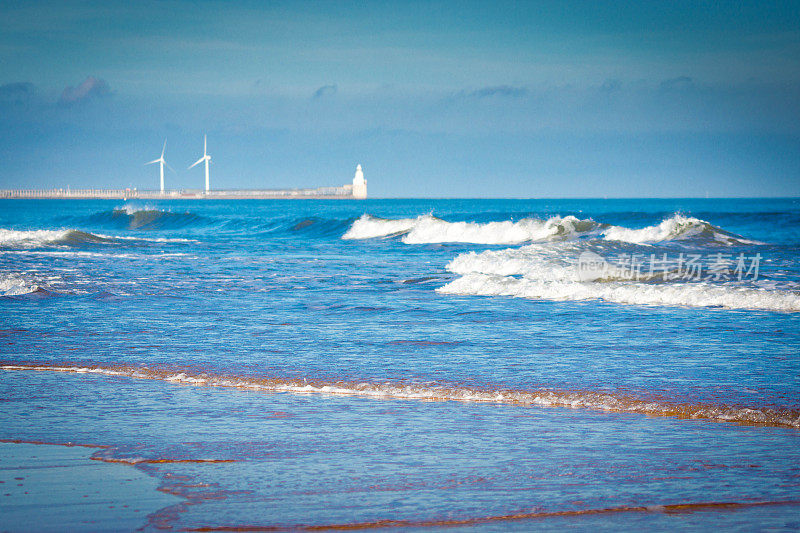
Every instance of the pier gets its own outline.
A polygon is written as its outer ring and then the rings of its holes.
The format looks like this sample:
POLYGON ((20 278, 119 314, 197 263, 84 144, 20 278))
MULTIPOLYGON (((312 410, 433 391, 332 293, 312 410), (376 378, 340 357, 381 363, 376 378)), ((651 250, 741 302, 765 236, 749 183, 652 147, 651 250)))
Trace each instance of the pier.
POLYGON ((0 199, 119 199, 123 200, 134 199, 315 199, 360 199, 366 196, 354 195, 352 183, 341 186, 333 187, 287 189, 245 189, 213 190, 209 191, 188 189, 161 191, 157 190, 119 189, 74 189, 68 188, 46 189, 16 189, 0 190, 0 199))

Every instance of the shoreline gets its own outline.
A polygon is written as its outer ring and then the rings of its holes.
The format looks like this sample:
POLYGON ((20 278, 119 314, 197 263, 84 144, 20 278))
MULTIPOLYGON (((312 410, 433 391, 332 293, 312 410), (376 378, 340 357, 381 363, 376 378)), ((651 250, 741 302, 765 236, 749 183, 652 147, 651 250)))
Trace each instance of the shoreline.
POLYGON ((61 444, 3 438, 0 442, 0 529, 4 531, 25 531, 35 527, 37 531, 90 530, 100 531, 121 530, 136 530, 147 525, 150 516, 170 507, 184 503, 183 498, 160 490, 160 480, 129 464, 122 464, 92 459, 95 452, 109 446, 68 443, 61 444))

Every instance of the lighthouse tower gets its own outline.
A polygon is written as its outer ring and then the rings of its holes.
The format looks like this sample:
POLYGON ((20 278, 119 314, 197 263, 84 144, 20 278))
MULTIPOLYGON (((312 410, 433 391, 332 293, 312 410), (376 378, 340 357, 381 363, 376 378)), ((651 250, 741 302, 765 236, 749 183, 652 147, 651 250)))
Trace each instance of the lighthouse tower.
POLYGON ((353 197, 357 199, 365 199, 367 196, 367 183, 364 177, 361 165, 359 164, 357 167, 353 181, 352 192, 353 190, 353 197))

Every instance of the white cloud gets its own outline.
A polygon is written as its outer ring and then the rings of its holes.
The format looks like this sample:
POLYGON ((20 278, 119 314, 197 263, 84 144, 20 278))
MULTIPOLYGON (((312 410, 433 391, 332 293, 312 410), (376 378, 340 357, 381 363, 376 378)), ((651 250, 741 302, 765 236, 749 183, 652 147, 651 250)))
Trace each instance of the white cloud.
POLYGON ((68 106, 80 102, 106 96, 110 94, 110 90, 109 86, 105 80, 91 76, 88 76, 84 81, 75 87, 69 86, 64 89, 59 100, 59 104, 68 106))

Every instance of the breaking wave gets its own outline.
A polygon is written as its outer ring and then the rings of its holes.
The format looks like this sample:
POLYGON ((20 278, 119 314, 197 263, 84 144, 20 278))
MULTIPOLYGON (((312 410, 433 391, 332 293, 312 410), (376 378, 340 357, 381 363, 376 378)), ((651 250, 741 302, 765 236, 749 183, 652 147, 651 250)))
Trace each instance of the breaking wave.
POLYGON ((120 244, 127 242, 148 242, 155 243, 178 242, 197 242, 188 239, 172 238, 150 238, 123 236, 113 236, 93 233, 72 229, 46 230, 18 230, 0 229, 0 248, 23 249, 29 249, 53 246, 64 247, 88 245, 120 244))
POLYGON ((0 297, 20 296, 22 295, 40 292, 48 292, 40 283, 30 279, 26 279, 23 275, 16 273, 0 273, 0 297))
POLYGON ((532 218, 483 223, 444 221, 431 215, 402 219, 383 219, 365 215, 356 220, 344 235, 343 239, 363 239, 383 237, 400 237, 405 244, 444 243, 469 243, 491 245, 528 245, 513 249, 463 253, 451 261, 445 268, 459 277, 436 290, 441 294, 504 296, 551 300, 603 300, 620 304, 699 307, 714 307, 789 312, 800 312, 800 293, 737 283, 687 282, 666 267, 637 277, 635 281, 622 268, 612 267, 592 280, 581 279, 576 268, 576 257, 594 247, 608 251, 608 245, 615 242, 642 245, 676 242, 685 242, 702 246, 760 244, 724 230, 697 218, 674 214, 656 225, 633 229, 570 216, 557 216, 544 220, 532 218))
MULTIPOLYGON (((307 238, 338 238, 351 223, 352 219, 325 218, 313 216, 305 217, 287 217, 271 220, 267 223, 258 223, 254 228, 258 235, 281 235, 285 237, 296 238, 300 237, 307 238)), ((243 229, 249 230, 253 227, 251 222, 250 225, 244 225, 243 229)))
POLYGON ((343 235, 342 239, 355 240, 368 239, 403 235, 412 229, 419 220, 428 217, 433 218, 430 214, 423 217, 400 219, 384 219, 365 214, 354 222, 348 231, 343 235))
POLYGON ((436 290, 442 294, 461 295, 508 296, 532 299, 557 300, 601 300, 621 304, 690 307, 717 307, 731 309, 743 309, 785 312, 800 312, 800 295, 791 291, 758 289, 724 285, 716 285, 704 282, 694 283, 656 284, 615 282, 608 283, 534 279, 478 273, 469 273, 436 290))
POLYGON ((140 208, 125 206, 126 207, 96 213, 88 217, 87 221, 90 223, 119 229, 136 230, 149 230, 178 229, 195 226, 205 225, 208 221, 202 216, 189 212, 177 213, 148 207, 140 208))
POLYGON ((0 247, 21 248, 33 248, 50 245, 67 245, 100 244, 113 242, 115 238, 108 236, 95 234, 72 229, 54 230, 18 230, 0 229, 0 247))
POLYGON ((724 230, 697 218, 676 214, 656 225, 638 229, 633 229, 601 223, 588 219, 580 219, 571 215, 565 217, 555 216, 545 220, 533 218, 483 223, 465 222, 448 222, 431 215, 400 219, 384 219, 365 214, 355 221, 342 238, 354 240, 402 236, 402 241, 407 244, 446 243, 468 243, 494 245, 506 245, 536 242, 569 241, 594 237, 609 241, 617 241, 638 244, 650 244, 671 241, 697 241, 707 244, 733 245, 738 244, 760 244, 724 230))
POLYGON ((371 382, 286 379, 270 377, 229 376, 168 369, 154 369, 143 367, 94 365, 90 366, 1 363, 0 368, 7 371, 44 371, 89 374, 165 381, 174 383, 287 393, 341 395, 387 399, 401 399, 423 401, 485 402, 516 405, 578 408, 603 411, 625 412, 685 419, 701 419, 742 424, 800 428, 800 409, 789 407, 738 406, 708 403, 688 403, 655 397, 649 395, 619 394, 586 390, 555 390, 547 388, 524 390, 483 388, 446 385, 414 384, 399 382, 371 382))
POLYGON ((706 221, 679 214, 675 214, 656 225, 638 229, 632 229, 616 226, 609 226, 603 229, 604 240, 618 241, 639 244, 649 244, 677 240, 688 240, 699 241, 709 244, 717 243, 725 245, 750 244, 762 244, 756 241, 746 239, 738 235, 726 231, 713 225, 706 221))
POLYGON ((518 244, 534 241, 563 240, 573 239, 596 230, 600 225, 590 220, 580 220, 573 216, 562 217, 553 217, 545 221, 527 218, 519 221, 504 221, 484 223, 458 222, 448 222, 430 215, 426 215, 415 218, 391 220, 364 215, 355 221, 343 238, 348 239, 366 239, 382 237, 402 236, 402 242, 409 244, 418 244, 456 242, 482 244, 518 244))
POLYGON ((713 307, 788 312, 800 312, 800 293, 789 290, 745 286, 737 283, 714 283, 706 281, 664 281, 665 269, 635 281, 615 273, 617 269, 612 266, 606 275, 597 279, 580 279, 577 263, 568 259, 579 250, 578 246, 568 244, 548 247, 532 245, 514 249, 461 253, 446 265, 446 269, 460 277, 437 289, 438 293, 456 295, 502 296, 562 301, 601 300, 620 304, 698 307, 713 307))

